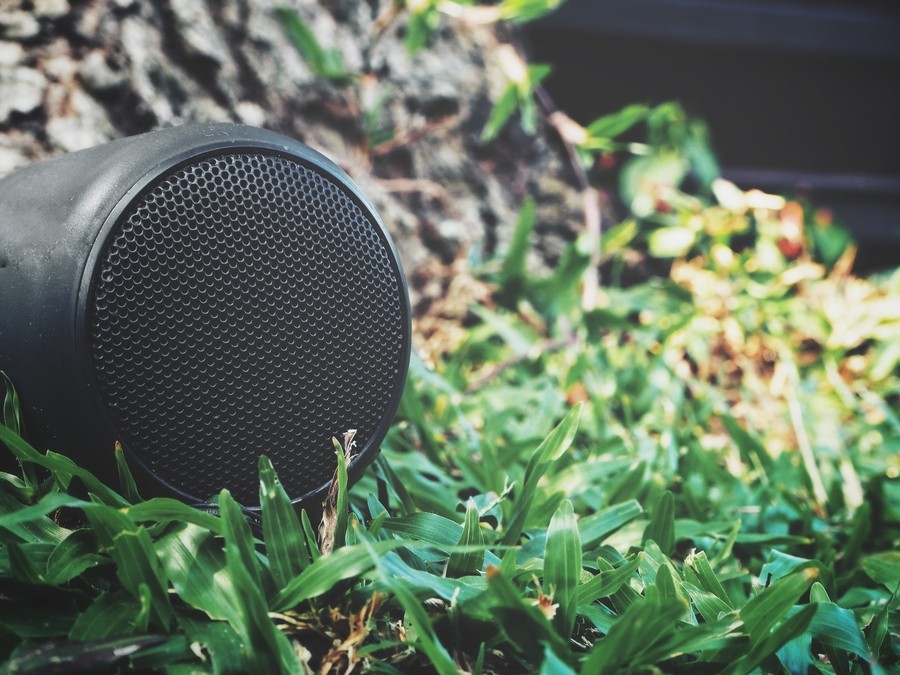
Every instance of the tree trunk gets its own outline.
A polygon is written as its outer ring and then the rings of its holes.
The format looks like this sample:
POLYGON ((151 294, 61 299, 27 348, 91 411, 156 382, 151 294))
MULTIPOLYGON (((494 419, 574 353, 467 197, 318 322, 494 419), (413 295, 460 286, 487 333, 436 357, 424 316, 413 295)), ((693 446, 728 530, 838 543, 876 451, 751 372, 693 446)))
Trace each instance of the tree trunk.
POLYGON ((542 130, 535 136, 525 135, 514 119, 496 141, 482 144, 478 139, 494 102, 507 83, 495 56, 502 30, 444 18, 426 48, 412 56, 402 44, 407 14, 388 0, 296 0, 291 5, 325 50, 338 50, 351 83, 337 84, 315 74, 287 35, 275 3, 250 0, 0 0, 0 175, 32 161, 85 148, 113 138, 194 121, 234 121, 271 128, 301 140, 330 156, 354 178, 375 203, 393 234, 411 282, 417 315, 425 313, 452 281, 455 259, 465 256, 484 259, 503 252, 523 198, 532 194, 539 201, 535 264, 552 263, 580 226, 581 202, 563 149, 542 130))

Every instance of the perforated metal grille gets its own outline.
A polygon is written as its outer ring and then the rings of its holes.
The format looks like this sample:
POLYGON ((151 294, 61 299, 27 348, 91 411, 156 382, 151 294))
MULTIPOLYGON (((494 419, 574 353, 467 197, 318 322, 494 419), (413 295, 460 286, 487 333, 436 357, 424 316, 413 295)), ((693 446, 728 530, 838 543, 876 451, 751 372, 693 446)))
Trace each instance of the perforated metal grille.
POLYGON ((278 155, 254 154, 217 155, 175 171, 128 208, 102 254, 91 295, 91 349, 101 395, 122 442, 162 479, 192 497, 205 499, 226 486, 243 505, 258 505, 257 461, 261 453, 270 456, 290 497, 298 498, 330 481, 335 463, 331 437, 357 428, 357 450, 366 450, 390 408, 405 369, 407 330, 403 285, 391 251, 376 224, 339 185, 306 166, 278 155))

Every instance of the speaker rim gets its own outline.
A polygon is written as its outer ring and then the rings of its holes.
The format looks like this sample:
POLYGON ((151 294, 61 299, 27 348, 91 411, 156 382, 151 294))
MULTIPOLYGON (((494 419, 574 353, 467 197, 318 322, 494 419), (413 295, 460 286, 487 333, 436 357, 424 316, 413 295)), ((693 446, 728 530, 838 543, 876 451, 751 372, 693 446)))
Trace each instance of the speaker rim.
MULTIPOLYGON (((90 245, 90 251, 84 262, 75 305, 75 357, 77 370, 82 374, 84 386, 88 391, 87 404, 98 420, 115 436, 120 432, 102 399, 98 380, 91 353, 91 292, 99 272, 99 263, 108 250, 112 237, 130 207, 179 169, 212 157, 236 154, 261 154, 279 157, 297 163, 339 186, 375 225, 379 236, 391 257, 391 264, 399 281, 401 321, 404 327, 398 365, 400 372, 383 416, 366 445, 359 449, 347 468, 349 484, 354 484, 374 460, 398 410, 408 374, 411 351, 411 310, 407 280, 395 245, 382 219, 370 201, 343 170, 328 158, 304 144, 271 131, 235 125, 238 131, 253 133, 237 138, 215 138, 206 143, 196 144, 168 157, 145 172, 121 197, 109 212, 90 245), (249 138, 248 135, 269 137, 249 138)), ((187 492, 165 480, 155 473, 138 454, 130 452, 120 437, 130 466, 135 466, 148 480, 151 491, 156 492, 159 488, 195 506, 210 506, 209 502, 187 492)), ((332 482, 328 481, 312 490, 290 500, 296 508, 314 508, 325 499, 332 482)), ((241 505, 246 511, 259 513, 262 504, 241 505)))

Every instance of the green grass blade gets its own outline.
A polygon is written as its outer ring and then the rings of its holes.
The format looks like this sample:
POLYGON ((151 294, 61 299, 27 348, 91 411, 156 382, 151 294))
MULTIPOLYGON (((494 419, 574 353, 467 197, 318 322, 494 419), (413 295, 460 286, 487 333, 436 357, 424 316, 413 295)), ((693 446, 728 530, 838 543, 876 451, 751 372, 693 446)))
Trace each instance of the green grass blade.
POLYGON ((442 516, 435 514, 423 512, 416 513, 389 519, 384 522, 383 529, 416 540, 438 546, 453 546, 462 538, 463 528, 460 524, 442 516))
POLYGON ((746 633, 751 636, 751 644, 755 645, 768 636, 770 631, 775 624, 787 615, 790 610, 811 585, 818 575, 816 568, 808 568, 778 580, 755 596, 739 611, 739 615, 744 624, 746 633))
POLYGON ((263 583, 259 560, 256 554, 254 538, 246 518, 238 505, 231 496, 230 492, 226 489, 220 493, 218 501, 223 527, 223 533, 226 545, 226 555, 231 549, 231 557, 228 563, 229 570, 233 572, 239 565, 249 578, 256 589, 263 589, 263 583))
POLYGON ((51 584, 59 584, 67 582, 79 576, 85 571, 107 560, 105 556, 99 554, 99 547, 95 536, 89 529, 82 529, 74 531, 56 546, 46 562, 46 575, 51 584))
POLYGON ((0 417, 0 422, 7 427, 15 434, 21 436, 23 432, 23 426, 21 414, 21 408, 18 394, 12 382, 8 376, 4 371, 0 370, 0 380, 4 393, 2 404, 2 417, 0 417))
POLYGON ((226 620, 235 615, 238 591, 227 569, 221 540, 208 531, 193 524, 186 524, 179 528, 170 530, 156 541, 155 550, 177 595, 187 604, 205 613, 212 619, 226 620))
POLYGON ((172 498, 156 497, 125 508, 123 512, 135 522, 168 523, 172 522, 183 523, 192 523, 217 534, 224 534, 224 526, 221 518, 172 498))
POLYGON ((733 607, 731 601, 712 568, 704 551, 693 553, 686 558, 684 571, 685 579, 699 588, 715 596, 729 608, 733 607))
POLYGON ((673 631, 676 622, 686 609, 682 603, 663 603, 656 594, 649 594, 630 606, 612 626, 607 635, 596 642, 589 652, 582 666, 582 672, 591 673, 612 673, 622 669, 626 666, 637 666, 647 662, 641 656, 673 631))
POLYGON ((473 500, 468 501, 463 529, 456 546, 476 547, 464 552, 455 552, 450 555, 447 565, 446 576, 454 578, 466 575, 476 574, 482 570, 484 559, 484 551, 480 547, 484 546, 484 540, 481 530, 478 508, 473 500))
POLYGON ((582 553, 581 544, 571 501, 565 499, 552 517, 547 534, 544 563, 544 580, 545 590, 552 593, 558 608, 553 620, 554 626, 563 639, 568 640, 574 627, 578 597, 577 588, 580 580, 582 553))
POLYGON ((219 621, 205 621, 179 613, 178 623, 191 641, 200 644, 210 658, 214 675, 243 675, 242 664, 241 639, 232 626, 225 622, 219 621))
POLYGON ((36 464, 45 468, 52 472, 78 477, 90 491, 99 497, 103 502, 112 506, 123 507, 129 505, 128 501, 104 484, 90 472, 78 466, 69 459, 55 453, 41 454, 4 424, 0 426, 0 442, 4 443, 20 461, 36 464))
POLYGON ((252 533, 242 512, 227 490, 222 490, 218 501, 225 529, 225 556, 226 568, 237 592, 234 604, 236 612, 227 619, 244 641, 244 653, 248 669, 255 672, 278 673, 300 673, 302 669, 298 658, 284 634, 279 631, 269 616, 269 610, 261 577, 259 562, 254 549, 252 533))
POLYGON ((765 659, 773 655, 788 642, 801 636, 808 628, 816 611, 815 605, 807 605, 779 625, 777 630, 768 633, 753 642, 750 650, 727 671, 729 675, 744 675, 751 672, 765 659))
POLYGON ((259 462, 260 494, 263 534, 272 574, 279 591, 311 564, 311 558, 307 549, 302 528, 295 509, 278 478, 270 460, 266 456, 261 456, 259 462))
POLYGON ((636 500, 630 500, 606 508, 579 520, 578 527, 583 548, 587 550, 600 543, 608 536, 643 513, 643 509, 636 500))
POLYGON ((77 618, 68 635, 71 640, 82 641, 100 640, 134 634, 137 628, 137 621, 142 609, 141 602, 131 594, 121 590, 111 593, 105 593, 97 597, 77 618))
POLYGON ((653 540, 665 555, 671 555, 674 549, 675 539, 674 496, 670 491, 666 491, 659 499, 653 512, 650 520, 644 531, 642 538, 642 544, 646 544, 647 540, 653 540))
POLYGON ((146 584, 149 588, 152 600, 151 615, 151 623, 155 629, 167 630, 171 627, 173 618, 171 605, 168 597, 167 580, 164 570, 155 552, 150 538, 146 530, 135 523, 122 513, 110 507, 100 504, 94 504, 89 508, 85 508, 84 513, 98 537, 98 541, 108 550, 116 565, 116 573, 124 588, 136 598, 141 599, 141 585, 146 584))
POLYGON ((516 497, 511 522, 502 540, 503 545, 514 545, 518 542, 535 498, 538 481, 545 474, 551 463, 560 457, 569 447, 574 439, 583 406, 579 402, 550 433, 533 453, 526 468, 521 488, 516 497))
POLYGON ((379 554, 410 544, 410 541, 376 541, 364 547, 360 544, 342 548, 316 560, 278 594, 272 604, 273 610, 282 611, 294 607, 302 601, 319 596, 330 591, 341 582, 359 577, 373 568, 370 548, 379 554))
POLYGON ((614 569, 601 571, 588 581, 578 586, 577 605, 588 605, 598 599, 609 597, 616 592, 633 577, 641 562, 640 553, 614 569))
POLYGON ((526 267, 527 255, 531 247, 530 242, 536 218, 536 204, 533 198, 527 197, 523 203, 515 226, 508 250, 504 258, 499 277, 500 289, 500 296, 508 305, 512 306, 522 293, 526 277, 526 267))
POLYGON ((133 476, 127 462, 124 451, 120 443, 116 441, 114 451, 120 487, 123 495, 125 499, 132 503, 137 503, 143 500, 140 496, 133 476))
POLYGON ((79 508, 93 504, 64 493, 51 493, 42 498, 38 503, 26 506, 8 494, 0 493, 0 530, 4 530, 28 542, 58 543, 67 537, 70 531, 61 527, 51 520, 47 516, 65 507, 79 508))

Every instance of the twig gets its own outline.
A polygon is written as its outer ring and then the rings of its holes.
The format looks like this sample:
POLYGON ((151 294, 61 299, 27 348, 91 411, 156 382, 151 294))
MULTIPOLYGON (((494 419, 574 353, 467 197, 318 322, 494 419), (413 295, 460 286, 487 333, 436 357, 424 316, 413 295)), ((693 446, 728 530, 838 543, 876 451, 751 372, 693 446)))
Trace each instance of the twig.
POLYGON ((578 156, 576 147, 570 140, 567 125, 573 125, 571 119, 559 110, 552 98, 542 85, 535 89, 535 96, 547 116, 548 121, 558 134, 566 150, 582 194, 585 228, 588 237, 591 254, 590 264, 583 275, 584 287, 582 293, 582 308, 587 311, 596 307, 601 279, 599 266, 601 262, 602 224, 599 202, 599 195, 596 189, 592 187, 578 156))

